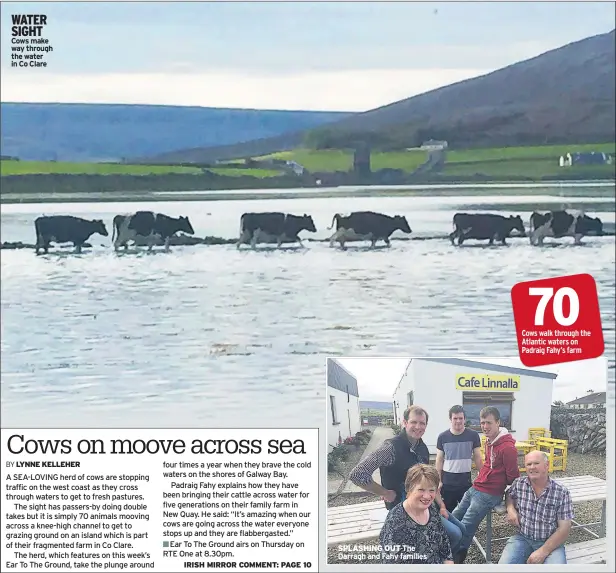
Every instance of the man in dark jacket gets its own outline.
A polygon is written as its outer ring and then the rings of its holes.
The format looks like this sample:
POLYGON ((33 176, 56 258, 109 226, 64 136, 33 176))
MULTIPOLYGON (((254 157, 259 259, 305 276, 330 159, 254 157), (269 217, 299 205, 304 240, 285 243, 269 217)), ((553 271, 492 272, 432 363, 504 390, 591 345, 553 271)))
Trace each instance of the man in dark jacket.
MULTIPOLYGON (((422 438, 427 426, 428 414, 423 408, 413 404, 404 411, 402 423, 403 428, 401 432, 393 438, 387 440, 373 452, 360 461, 356 467, 351 471, 349 478, 353 484, 384 499, 386 508, 390 510, 406 498, 405 483, 407 473, 410 468, 418 463, 429 464, 429 451, 422 438), (371 477, 378 468, 380 472, 381 484, 376 483, 371 477)), ((453 552, 457 551, 462 540, 464 531, 462 526, 452 514, 448 512, 438 492, 435 499, 439 507, 443 525, 447 532, 453 552)))
POLYGON ((471 488, 467 490, 462 499, 453 512, 454 516, 465 526, 465 534, 462 540, 458 554, 454 554, 454 563, 463 563, 477 528, 486 515, 501 503, 506 487, 519 477, 518 459, 515 439, 506 428, 500 426, 500 414, 497 408, 489 406, 480 410, 480 423, 482 430, 486 436, 485 453, 485 460, 471 488))

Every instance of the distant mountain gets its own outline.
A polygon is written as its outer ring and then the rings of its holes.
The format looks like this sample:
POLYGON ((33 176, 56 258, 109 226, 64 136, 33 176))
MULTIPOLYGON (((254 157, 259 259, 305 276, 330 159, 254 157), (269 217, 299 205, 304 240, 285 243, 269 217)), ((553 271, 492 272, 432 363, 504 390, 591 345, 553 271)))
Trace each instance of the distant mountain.
POLYGON ((587 38, 482 76, 453 84, 364 113, 355 115, 315 131, 323 134, 321 143, 338 145, 356 141, 369 141, 381 146, 412 146, 431 138, 446 141, 453 147, 483 147, 540 144, 613 142, 616 138, 616 74, 616 34, 614 30, 609 33, 587 38))
POLYGON ((339 112, 283 111, 147 105, 2 103, 0 107, 1 151, 2 156, 16 156, 23 160, 94 161, 117 160, 127 157, 159 154, 182 148, 220 146, 275 136, 288 132, 313 128, 345 117, 350 114, 339 112))
POLYGON ((352 115, 330 124, 300 132, 290 132, 276 137, 218 148, 181 150, 151 158, 162 162, 203 161, 260 155, 296 147, 308 140, 313 148, 349 148, 361 142, 368 142, 379 149, 398 149, 415 146, 428 139, 446 140, 450 146, 455 148, 614 142, 616 138, 615 107, 615 30, 608 33, 590 37, 476 78, 463 81, 369 111, 352 115))
POLYGON ((360 400, 359 405, 360 403, 360 409, 380 410, 383 411, 391 412, 393 407, 392 403, 388 402, 370 401, 364 401, 360 400))

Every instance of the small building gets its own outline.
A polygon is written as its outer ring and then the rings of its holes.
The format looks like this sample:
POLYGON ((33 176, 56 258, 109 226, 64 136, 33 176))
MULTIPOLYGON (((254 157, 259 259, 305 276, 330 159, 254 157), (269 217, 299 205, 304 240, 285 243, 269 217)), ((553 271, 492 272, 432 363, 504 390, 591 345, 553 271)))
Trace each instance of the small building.
POLYGON ((454 358, 412 358, 393 395, 394 423, 400 424, 405 410, 409 405, 416 404, 428 411, 429 421, 423 439, 431 454, 436 454, 436 442, 439 434, 449 428, 448 410, 454 405, 463 405, 468 426, 481 432, 479 414, 484 406, 497 406, 501 416, 501 425, 507 428, 519 442, 529 438, 529 428, 538 427, 549 428, 551 411, 553 384, 556 374, 535 370, 497 365, 488 362, 454 358))
POLYGON ((571 408, 578 409, 605 408, 606 406, 606 392, 599 392, 597 393, 591 393, 586 395, 582 397, 566 403, 566 406, 571 408))
POLYGON ((423 142, 420 148, 421 150, 432 151, 444 150, 448 148, 448 141, 442 141, 430 139, 430 140, 423 142))
POLYGON ((611 155, 601 152, 592 151, 590 152, 579 153, 581 152, 568 153, 559 157, 559 163, 560 167, 565 167, 577 165, 595 165, 610 164, 612 163, 612 159, 611 155))
POLYGON ((361 430, 361 421, 358 386, 356 378, 334 359, 327 358, 327 396, 328 430, 327 438, 330 450, 348 437, 352 437, 361 430))

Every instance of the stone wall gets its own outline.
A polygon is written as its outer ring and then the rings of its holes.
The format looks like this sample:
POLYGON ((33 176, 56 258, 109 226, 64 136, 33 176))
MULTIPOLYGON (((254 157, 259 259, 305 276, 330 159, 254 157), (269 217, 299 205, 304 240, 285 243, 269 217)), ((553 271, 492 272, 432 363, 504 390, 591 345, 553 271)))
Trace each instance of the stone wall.
POLYGON ((552 406, 550 427, 553 438, 564 439, 568 440, 568 450, 572 452, 606 454, 606 408, 600 408, 584 410, 552 406))

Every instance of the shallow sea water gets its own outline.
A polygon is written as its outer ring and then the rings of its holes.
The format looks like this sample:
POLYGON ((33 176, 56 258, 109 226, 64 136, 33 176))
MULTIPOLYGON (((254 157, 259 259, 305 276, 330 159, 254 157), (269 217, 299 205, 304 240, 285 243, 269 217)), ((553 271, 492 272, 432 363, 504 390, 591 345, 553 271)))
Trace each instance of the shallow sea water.
MULTIPOLYGON (((461 248, 452 247, 448 240, 393 241, 391 248, 371 251, 363 244, 354 244, 346 251, 328 248, 327 243, 306 241, 304 249, 262 247, 256 252, 231 246, 174 247, 170 253, 137 251, 115 254, 108 239, 94 236, 93 249, 76 256, 70 249, 37 257, 32 250, 2 251, 2 362, 2 415, 4 427, 140 427, 319 426, 324 418, 325 356, 395 356, 430 355, 518 356, 509 291, 519 281, 583 272, 594 275, 599 291, 612 395, 614 386, 615 254, 614 237, 588 237, 583 246, 572 246, 572 238, 553 241, 542 248, 531 248, 527 239, 512 239, 507 247, 466 244, 461 248)), ((197 235, 237 238, 240 214, 246 211, 275 210, 312 214, 319 230, 315 238, 326 238, 333 213, 365 209, 406 215, 415 236, 449 234, 454 211, 504 203, 503 213, 520 213, 527 222, 530 212, 511 210, 511 202, 558 201, 558 197, 354 198, 130 204, 16 205, 2 207, 2 240, 34 243, 33 219, 40 214, 65 213, 111 221, 115 213, 150 208, 172 215, 189 214, 197 235)), ((614 223, 614 211, 600 214, 603 220, 614 223)))

